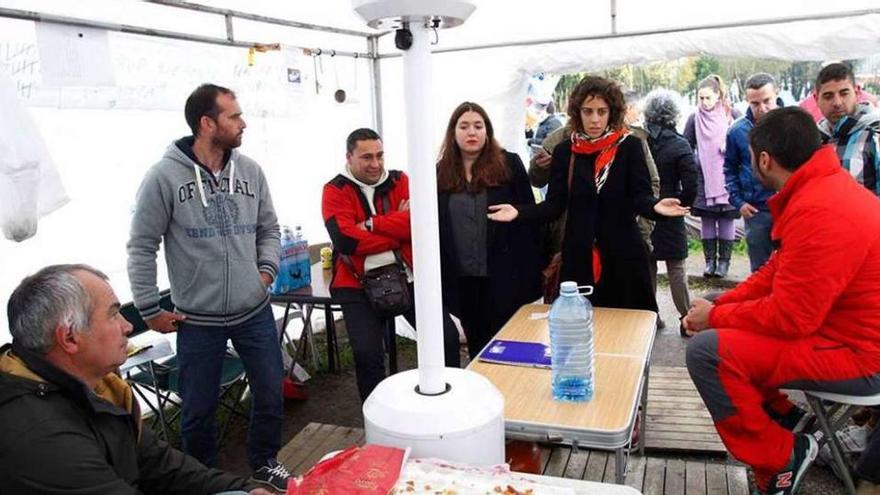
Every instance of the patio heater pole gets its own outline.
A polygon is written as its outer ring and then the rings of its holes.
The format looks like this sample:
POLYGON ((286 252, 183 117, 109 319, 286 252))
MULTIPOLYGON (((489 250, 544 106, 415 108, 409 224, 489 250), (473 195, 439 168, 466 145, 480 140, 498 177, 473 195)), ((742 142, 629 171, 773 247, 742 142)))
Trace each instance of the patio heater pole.
POLYGON ((444 366, 444 334, 442 330, 441 278, 440 269, 436 169, 432 155, 432 66, 428 28, 421 22, 413 22, 409 27, 412 37, 412 46, 403 52, 404 94, 405 98, 407 139, 407 156, 410 176, 411 224, 414 264, 418 271, 414 279, 418 349, 419 392, 426 395, 437 395, 443 393, 445 389, 442 373, 444 366))

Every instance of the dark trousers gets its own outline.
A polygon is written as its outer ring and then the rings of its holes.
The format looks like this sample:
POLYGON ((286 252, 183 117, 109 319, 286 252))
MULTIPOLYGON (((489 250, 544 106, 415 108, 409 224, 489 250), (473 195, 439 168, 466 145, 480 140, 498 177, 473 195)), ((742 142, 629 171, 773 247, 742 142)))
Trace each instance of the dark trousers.
POLYGON ((216 415, 223 361, 227 348, 227 340, 231 340, 244 365, 252 397, 249 426, 247 436, 247 454, 250 467, 256 469, 265 465, 267 460, 275 457, 280 447, 283 410, 282 384, 283 368, 281 353, 272 310, 268 305, 249 320, 237 325, 224 327, 204 326, 181 322, 177 336, 177 352, 179 371, 179 385, 182 398, 182 429, 183 451, 210 467, 216 465, 217 449, 216 415))
MULTIPOLYGON (((361 400, 365 401, 373 390, 386 376, 385 347, 385 331, 389 320, 377 316, 362 293, 358 293, 358 300, 342 304, 342 308, 346 329, 354 356, 356 377, 361 400)), ((460 367, 459 341, 458 332, 448 313, 444 310, 443 315, 444 347, 445 361, 447 367, 460 367)), ((403 316, 415 328, 415 309, 413 305, 403 316)), ((413 293, 413 285, 409 289, 413 293)))
POLYGON ((490 298, 487 277, 459 277, 460 301, 460 318, 467 340, 468 353, 472 361, 480 352, 491 340, 503 324, 493 321, 494 308, 490 298))
POLYGON ((880 426, 877 426, 871 434, 868 445, 860 456, 855 470, 858 477, 875 484, 880 484, 880 426))

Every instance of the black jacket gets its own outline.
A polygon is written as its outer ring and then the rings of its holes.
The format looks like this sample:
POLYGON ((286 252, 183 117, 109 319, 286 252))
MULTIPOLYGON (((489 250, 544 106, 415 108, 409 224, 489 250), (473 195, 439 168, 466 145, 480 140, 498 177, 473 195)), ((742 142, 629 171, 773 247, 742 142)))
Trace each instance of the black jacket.
POLYGON ((636 137, 630 135, 621 142, 601 194, 597 194, 594 178, 595 154, 576 156, 570 195, 566 184, 572 145, 567 141, 561 143, 554 149, 550 180, 545 201, 539 204, 516 204, 521 219, 543 222, 554 220, 564 211, 568 212, 562 249, 563 262, 561 274, 562 280, 574 280, 583 285, 593 285, 591 249, 595 240, 603 256, 627 259, 637 259, 646 257, 646 248, 635 220, 635 214, 654 220, 658 219, 653 207, 657 201, 652 192, 649 174, 640 142, 636 137))
MULTIPOLYGON (((649 133, 649 144, 652 155, 657 166, 660 179, 660 198, 678 198, 683 206, 691 206, 697 193, 697 180, 693 153, 688 142, 672 128, 649 125, 647 129, 649 133)), ((687 258, 687 233, 683 217, 659 217, 651 237, 653 247, 652 258, 659 260, 678 260, 687 258)))
MULTIPOLYGON (((534 222, 515 221, 510 223, 494 222, 490 220, 487 224, 487 274, 489 281, 489 294, 493 301, 493 320, 504 322, 523 304, 536 300, 541 295, 541 271, 544 263, 539 251, 539 230, 534 222)), ((451 195, 447 192, 440 192, 438 196, 438 209, 444 302, 452 314, 459 314, 458 269, 459 265, 450 222, 449 201, 451 195)), ((529 203, 534 204, 534 197, 525 168, 518 155, 504 151, 505 159, 508 167, 510 180, 503 185, 487 188, 487 205, 529 203)))
POLYGON ((78 494, 211 494, 224 491, 245 489, 246 480, 203 465, 157 438, 149 428, 142 428, 139 409, 128 385, 116 375, 107 375, 98 387, 99 396, 80 381, 55 367, 39 356, 7 344, 0 351, 0 484, 1 493, 78 494))

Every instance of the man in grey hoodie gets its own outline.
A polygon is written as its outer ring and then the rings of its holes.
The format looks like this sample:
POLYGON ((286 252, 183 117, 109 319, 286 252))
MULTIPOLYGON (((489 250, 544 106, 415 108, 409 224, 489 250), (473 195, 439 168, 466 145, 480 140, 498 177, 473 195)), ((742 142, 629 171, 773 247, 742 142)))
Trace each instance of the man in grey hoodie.
POLYGON ((854 75, 850 67, 842 63, 833 63, 824 67, 817 76, 814 95, 818 106, 824 117, 818 124, 824 144, 834 144, 843 167, 848 170, 855 179, 880 197, 880 136, 880 113, 875 112, 869 103, 858 103, 861 89, 855 84, 854 75))
POLYGON ((246 125, 233 91, 206 83, 195 90, 186 101, 185 118, 194 135, 171 143, 161 160, 148 171, 138 191, 128 247, 128 272, 136 307, 150 328, 161 333, 177 332, 177 352, 182 403, 182 435, 184 451, 208 466, 214 466, 217 452, 215 419, 222 366, 229 338, 244 363, 253 399, 247 443, 248 459, 257 479, 262 478, 284 491, 287 473, 273 461, 280 446, 283 408, 282 387, 283 372, 281 354, 267 290, 277 272, 280 253, 279 228, 265 176, 257 163, 237 151, 246 125), (156 254, 163 242, 175 312, 160 309, 156 275, 156 254))

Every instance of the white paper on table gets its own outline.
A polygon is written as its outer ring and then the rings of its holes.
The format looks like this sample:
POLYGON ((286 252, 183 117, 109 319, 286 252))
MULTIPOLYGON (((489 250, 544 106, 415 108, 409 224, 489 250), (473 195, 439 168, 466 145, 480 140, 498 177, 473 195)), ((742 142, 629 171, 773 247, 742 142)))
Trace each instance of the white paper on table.
POLYGON ((547 319, 549 315, 549 312, 531 312, 529 316, 529 320, 534 320, 547 319))
POLYGON ((96 29, 39 22, 36 26, 37 41, 39 52, 40 69, 43 85, 51 87, 78 86, 111 86, 115 85, 107 31, 96 29))

